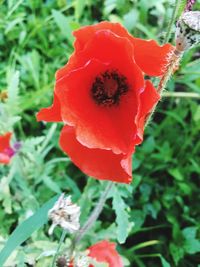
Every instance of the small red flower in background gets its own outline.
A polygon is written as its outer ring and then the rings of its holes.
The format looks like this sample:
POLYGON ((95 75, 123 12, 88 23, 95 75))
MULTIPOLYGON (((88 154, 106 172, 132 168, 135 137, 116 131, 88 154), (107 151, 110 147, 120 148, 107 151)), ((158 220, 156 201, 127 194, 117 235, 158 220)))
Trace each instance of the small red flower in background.
MULTIPOLYGON (((102 241, 93 245, 89 248, 89 252, 88 256, 95 259, 97 262, 108 263, 108 267, 123 267, 122 259, 116 250, 116 244, 105 240, 103 241, 102 241)), ((93 267, 93 265, 90 265, 90 267, 93 267)))
MULTIPOLYGON (((106 263, 108 267, 123 267, 123 263, 121 258, 117 251, 116 250, 116 244, 105 240, 104 240, 95 244, 88 248, 88 252, 87 257, 94 259, 95 262, 100 263, 106 263)), ((69 264, 69 267, 75 267, 74 262, 75 261, 71 261, 69 264)), ((91 263, 89 266, 90 267, 94 267, 91 263)))
POLYGON ((132 178, 131 158, 136 146, 142 142, 143 137, 144 125, 146 117, 160 98, 150 80, 145 80, 143 75, 156 76, 160 76, 167 61, 167 54, 174 49, 170 44, 159 46, 154 40, 148 41, 132 37, 119 23, 103 22, 95 25, 83 27, 73 33, 76 38, 75 45, 75 50, 68 62, 64 67, 57 71, 53 105, 51 107, 42 109, 37 115, 37 120, 52 121, 56 122, 63 121, 65 125, 61 133, 60 142, 61 147, 78 167, 88 175, 96 178, 126 183, 130 183, 132 178))
POLYGON ((13 134, 9 132, 4 135, 1 135, 0 138, 0 164, 9 164, 11 158, 14 154, 15 153, 13 149, 10 146, 10 140, 12 135, 13 134))

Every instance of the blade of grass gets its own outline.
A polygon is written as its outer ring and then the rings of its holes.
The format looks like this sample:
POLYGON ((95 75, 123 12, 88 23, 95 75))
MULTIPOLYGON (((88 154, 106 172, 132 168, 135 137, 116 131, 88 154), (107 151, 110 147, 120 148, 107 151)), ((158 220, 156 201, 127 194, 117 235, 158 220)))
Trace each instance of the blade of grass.
POLYGON ((130 253, 131 252, 137 251, 136 250, 144 248, 148 246, 152 246, 160 243, 160 241, 158 240, 152 240, 144 242, 143 242, 137 245, 136 245, 127 251, 130 253))
POLYGON ((58 198, 59 195, 57 195, 44 204, 35 214, 30 217, 17 227, 10 236, 1 252, 0 253, 0 267, 4 266, 3 265, 14 250, 25 241, 30 237, 33 232, 40 228, 47 222, 48 218, 47 213, 48 215, 48 211, 53 205, 58 198))

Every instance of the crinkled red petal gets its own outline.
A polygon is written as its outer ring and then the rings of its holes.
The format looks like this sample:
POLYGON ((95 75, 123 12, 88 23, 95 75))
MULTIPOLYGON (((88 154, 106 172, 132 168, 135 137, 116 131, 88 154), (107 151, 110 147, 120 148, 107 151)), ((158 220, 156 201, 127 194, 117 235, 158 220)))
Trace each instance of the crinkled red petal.
POLYGON ((116 182, 126 183, 130 183, 132 178, 132 164, 131 155, 126 156, 122 154, 114 154, 111 150, 94 149, 90 149, 84 146, 77 141, 74 128, 69 126, 64 126, 61 132, 60 141, 60 145, 63 151, 68 154, 68 155, 77 167, 79 167, 82 171, 88 175, 98 179, 105 180, 110 180, 116 182))
POLYGON ((82 144, 90 148, 112 149, 116 153, 126 153, 129 151, 132 141, 135 137, 136 131, 136 127, 134 122, 134 118, 137 113, 137 99, 133 90, 129 92, 121 98, 121 102, 119 105, 112 107, 106 107, 96 104, 91 95, 91 87, 96 75, 105 71, 110 67, 110 65, 106 65, 96 61, 90 61, 85 67, 70 73, 71 74, 58 81, 56 85, 56 93, 60 99, 62 118, 67 124, 75 127, 77 138, 82 144))
POLYGON ((138 132, 138 139, 137 144, 141 143, 143 139, 144 125, 145 127, 146 120, 148 116, 150 114, 154 107, 160 99, 160 95, 159 94, 155 88, 150 80, 146 80, 146 85, 145 90, 141 93, 140 98, 140 106, 138 115, 136 119, 137 123, 136 121, 138 132))
MULTIPOLYGON (((89 254, 87 255, 93 258, 98 262, 107 263, 109 267, 123 267, 123 263, 121 258, 117 251, 116 250, 116 244, 105 240, 92 245, 89 249, 89 254)), ((90 265, 90 267, 93 267, 93 265, 90 265)))
POLYGON ((137 38, 133 38, 134 50, 135 60, 140 68, 148 75, 151 76, 161 76, 164 72, 169 61, 168 59, 174 48, 171 44, 166 44, 162 46, 158 45, 157 41, 151 40, 144 40, 137 38))
POLYGON ((62 119, 68 124, 75 127, 78 140, 84 145, 91 148, 111 149, 116 153, 128 153, 131 144, 136 135, 136 131, 134 119, 138 112, 138 104, 139 98, 144 86, 144 82, 142 74, 132 58, 131 46, 129 41, 125 42, 122 38, 117 37, 110 32, 101 31, 97 33, 86 49, 79 56, 80 61, 86 64, 81 68, 72 71, 58 80, 55 87, 55 92, 59 99, 61 106, 62 119), (105 107, 97 104, 92 97, 91 92, 92 85, 96 77, 105 71, 115 69, 128 78, 129 90, 127 94, 122 96, 119 104, 111 107, 105 107), (100 46, 107 47, 107 52, 99 52, 100 46), (90 56, 96 59, 85 62, 90 56), (123 54, 123 58, 120 56, 123 54))
POLYGON ((87 26, 83 27, 73 33, 76 38, 75 45, 76 52, 83 50, 86 46, 89 40, 100 30, 106 30, 106 29, 111 31, 118 36, 126 38, 131 42, 134 47, 134 54, 135 60, 138 65, 147 75, 154 76, 159 76, 163 74, 163 71, 168 61, 168 54, 172 52, 174 48, 171 44, 167 44, 160 46, 156 41, 152 40, 143 40, 138 38, 134 38, 133 36, 129 34, 127 30, 118 23, 113 23, 104 21, 95 25, 87 26))
POLYGON ((54 92, 54 98, 52 106, 51 106, 47 108, 43 108, 37 113, 36 118, 37 116, 37 121, 43 121, 41 120, 48 122, 58 122, 62 121, 61 114, 61 110, 60 103, 58 99, 58 98, 54 92))
MULTIPOLYGON (((79 30, 74 32, 74 34, 77 38, 74 45, 75 45, 75 51, 69 59, 68 63, 62 68, 57 71, 56 75, 56 79, 58 80, 69 73, 71 71, 84 65, 88 61, 93 58, 103 62, 107 62, 111 60, 116 62, 120 64, 123 62, 125 66, 128 56, 128 61, 132 60, 133 63, 134 59, 134 48, 132 43, 132 39, 124 38, 124 36, 119 35, 112 31, 118 24, 109 23, 107 24, 114 27, 104 27, 100 28, 95 32, 95 27, 97 25, 84 27, 79 30), (90 34, 87 39, 87 30, 91 31, 92 34, 90 34), (81 43, 82 45, 79 44, 79 41, 83 41, 81 43), (81 39, 82 37, 86 37, 82 40, 81 39), (81 47, 80 49, 76 47, 81 47)), ((98 24, 100 25, 106 25, 107 23, 103 22, 98 24)), ((123 31, 127 32, 124 28, 120 26, 123 31)), ((139 76, 141 77, 141 73, 139 76)))

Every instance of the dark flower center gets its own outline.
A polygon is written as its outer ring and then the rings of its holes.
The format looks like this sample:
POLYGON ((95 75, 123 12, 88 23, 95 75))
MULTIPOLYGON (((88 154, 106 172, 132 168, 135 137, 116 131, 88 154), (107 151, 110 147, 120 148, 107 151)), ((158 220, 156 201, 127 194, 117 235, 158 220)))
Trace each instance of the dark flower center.
POLYGON ((128 92, 129 86, 127 80, 127 78, 116 70, 108 70, 96 77, 92 85, 91 91, 92 97, 97 104, 104 106, 111 106, 119 104, 122 95, 126 94, 128 92))

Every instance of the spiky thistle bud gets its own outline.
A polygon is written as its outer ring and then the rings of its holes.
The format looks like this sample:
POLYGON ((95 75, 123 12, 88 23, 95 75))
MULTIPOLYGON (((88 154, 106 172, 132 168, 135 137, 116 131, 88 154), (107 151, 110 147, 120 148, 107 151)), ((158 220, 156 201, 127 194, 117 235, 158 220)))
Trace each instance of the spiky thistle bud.
POLYGON ((63 193, 58 200, 54 205, 52 209, 50 209, 48 215, 50 219, 51 219, 53 223, 49 230, 49 234, 52 234, 54 228, 58 225, 62 228, 69 231, 71 233, 73 233, 79 230, 80 226, 79 222, 80 212, 80 207, 75 204, 71 202, 71 196, 66 197, 63 193))
POLYGON ((177 23, 176 32, 176 50, 181 53, 193 47, 199 43, 200 43, 200 11, 190 11, 183 13, 183 14, 177 23))

